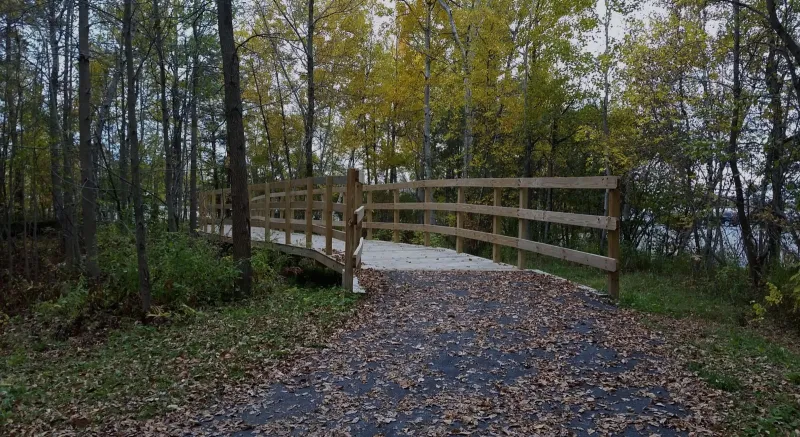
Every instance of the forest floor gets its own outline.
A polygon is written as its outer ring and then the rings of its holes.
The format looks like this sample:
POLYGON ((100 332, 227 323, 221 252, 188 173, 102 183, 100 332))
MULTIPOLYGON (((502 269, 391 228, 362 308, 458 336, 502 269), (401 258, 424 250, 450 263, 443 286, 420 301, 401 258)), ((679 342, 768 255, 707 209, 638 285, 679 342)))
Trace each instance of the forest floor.
POLYGON ((0 413, 5 415, 4 427, 15 434, 55 430, 66 434, 165 435, 239 434, 244 435, 404 435, 498 434, 503 435, 609 435, 762 434, 787 435, 800 427, 800 348, 766 329, 753 330, 695 316, 677 318, 675 313, 621 308, 560 278, 529 272, 361 272, 361 284, 369 291, 364 300, 336 290, 285 289, 266 297, 203 312, 185 314, 162 326, 97 327, 92 336, 56 341, 34 327, 16 322, 0 326, 0 413))
POLYGON ((726 391, 703 381, 703 374, 689 365, 701 351, 676 340, 695 331, 696 325, 681 323, 681 331, 667 334, 641 321, 641 313, 616 307, 566 281, 532 272, 391 272, 383 276, 374 272, 362 272, 362 283, 370 292, 355 318, 320 350, 300 355, 272 369, 269 377, 237 388, 218 403, 204 410, 186 409, 147 422, 121 422, 104 431, 135 434, 166 433, 177 435, 454 435, 605 435, 609 434, 646 435, 724 434, 726 418, 722 414, 732 401, 726 391))

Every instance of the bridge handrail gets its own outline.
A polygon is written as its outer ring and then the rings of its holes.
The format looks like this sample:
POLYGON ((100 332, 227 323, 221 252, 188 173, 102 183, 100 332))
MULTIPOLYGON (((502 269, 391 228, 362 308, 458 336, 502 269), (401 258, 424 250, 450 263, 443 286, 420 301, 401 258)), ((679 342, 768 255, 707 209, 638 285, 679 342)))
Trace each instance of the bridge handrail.
POLYGON ((494 178, 425 180, 398 183, 365 185, 363 189, 367 194, 365 227, 367 231, 367 239, 371 238, 373 229, 393 230, 393 241, 399 241, 399 231, 412 231, 423 232, 425 245, 430 246, 430 233, 456 236, 456 252, 463 252, 464 238, 491 243, 493 251, 492 261, 500 262, 500 245, 518 249, 517 266, 523 270, 526 265, 525 252, 537 253, 601 269, 607 272, 608 290, 612 297, 617 298, 619 293, 620 241, 620 203, 619 178, 615 176, 591 177, 494 178), (604 216, 528 209, 528 193, 530 188, 561 189, 597 189, 608 190, 609 216, 604 216), (608 247, 606 256, 594 254, 533 241, 527 239, 527 221, 548 222, 603 230, 607 231, 608 247), (492 217, 492 232, 483 232, 464 228, 465 217, 467 213, 488 215, 492 217), (493 205, 479 205, 466 203, 466 188, 493 188, 493 205), (433 191, 437 188, 458 188, 458 203, 438 203, 433 201, 433 191), (434 225, 430 223, 431 211, 456 212, 456 227, 434 225), (500 217, 518 218, 518 237, 513 237, 500 234, 500 217), (424 224, 400 223, 400 210, 423 210, 424 224), (517 189, 519 193, 519 207, 501 206, 502 190, 508 188, 517 189), (424 190, 424 202, 400 202, 400 190, 420 189, 424 190), (377 210, 389 210, 394 212, 392 222, 372 222, 372 212, 377 210), (373 203, 373 192, 388 191, 394 193, 392 202, 373 203))
MULTIPOLYGON (((399 241, 399 231, 423 231, 425 245, 430 246, 430 233, 456 236, 456 252, 463 252, 464 238, 491 243, 493 250, 492 261, 500 262, 500 246, 518 248, 517 265, 522 270, 526 265, 525 252, 532 252, 602 269, 607 272, 609 293, 616 299, 619 293, 620 241, 620 203, 619 178, 615 176, 572 177, 449 179, 363 185, 363 172, 357 169, 348 169, 347 175, 306 178, 249 185, 251 208, 251 223, 265 227, 265 235, 270 235, 270 229, 284 229, 286 245, 291 245, 291 231, 305 231, 307 248, 311 248, 314 234, 325 235, 325 254, 332 257, 332 239, 344 241, 343 286, 352 289, 354 269, 360 266, 364 245, 363 228, 367 228, 366 239, 371 239, 374 228, 392 230, 394 242, 399 241), (528 208, 528 193, 530 188, 561 189, 608 189, 609 216, 603 216, 532 209, 528 208), (588 253, 527 239, 527 221, 537 221, 577 226, 607 231, 608 248, 606 256, 588 253), (492 216, 492 232, 464 229, 465 214, 483 214, 492 216), (470 204, 466 200, 466 188, 492 188, 494 193, 493 205, 470 204), (458 203, 439 203, 432 201, 435 188, 458 188, 458 203), (456 227, 430 224, 431 211, 456 212, 456 227), (518 218, 518 237, 500 234, 500 217, 518 218), (422 210, 425 223, 400 223, 400 210, 422 210), (517 189, 519 193, 519 207, 501 206, 502 189, 517 189), (424 202, 400 202, 400 191, 421 188, 424 192, 424 202), (390 210, 394 212, 392 222, 374 222, 372 216, 375 210, 390 210), (386 190, 394 195, 391 202, 373 203, 373 193, 386 190), (304 219, 294 219, 296 210, 304 211, 304 219), (314 220, 315 211, 321 211, 321 220, 314 220), (341 213, 341 220, 334 220, 334 212, 341 213)), ((200 192, 200 226, 205 232, 211 224, 211 234, 218 225, 221 239, 228 212, 230 188, 200 192)))

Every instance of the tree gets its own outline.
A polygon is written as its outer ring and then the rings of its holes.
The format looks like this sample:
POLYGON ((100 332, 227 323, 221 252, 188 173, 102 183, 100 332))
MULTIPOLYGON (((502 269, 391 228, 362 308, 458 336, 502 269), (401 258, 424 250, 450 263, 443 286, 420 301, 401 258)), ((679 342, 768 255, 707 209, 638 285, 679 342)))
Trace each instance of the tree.
POLYGON ((137 129, 136 104, 136 80, 138 75, 135 71, 133 61, 133 25, 132 0, 124 0, 123 31, 126 72, 125 76, 127 80, 126 88, 127 92, 126 101, 128 140, 131 163, 131 188, 134 210, 134 219, 139 287, 142 312, 144 316, 149 313, 151 304, 151 283, 146 248, 146 234, 142 196, 138 134, 137 129))
POLYGON ((222 58, 225 96, 224 101, 228 153, 230 160, 233 255, 240 271, 239 282, 239 290, 246 295, 250 293, 252 279, 250 259, 251 254, 249 202, 247 183, 247 169, 239 68, 239 57, 234 38, 232 0, 217 0, 218 16, 218 25, 222 58))
POLYGON ((86 271, 92 277, 99 277, 99 267, 97 263, 97 242, 96 238, 97 230, 97 194, 98 190, 94 165, 93 146, 91 134, 91 86, 89 40, 89 0, 79 0, 79 130, 81 174, 82 218, 82 233, 86 254, 86 271))

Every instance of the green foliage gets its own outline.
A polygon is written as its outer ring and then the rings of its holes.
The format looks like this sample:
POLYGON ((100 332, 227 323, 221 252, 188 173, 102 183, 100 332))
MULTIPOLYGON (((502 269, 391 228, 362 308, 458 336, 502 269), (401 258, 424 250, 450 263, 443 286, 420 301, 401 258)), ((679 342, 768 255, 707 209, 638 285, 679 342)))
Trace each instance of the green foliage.
POLYGON ((749 427, 745 430, 747 435, 788 435, 785 430, 797 430, 800 426, 800 409, 792 400, 787 398, 783 401, 763 412, 755 424, 749 427))
POLYGON ((783 320, 795 322, 800 328, 800 270, 796 267, 788 269, 781 266, 775 266, 771 272, 771 281, 767 283, 766 292, 762 302, 755 302, 752 304, 753 312, 758 319, 762 319, 769 313, 781 316, 783 320))
POLYGON ((87 309, 89 301, 89 293, 86 284, 85 278, 81 277, 76 283, 66 286, 66 292, 55 301, 45 301, 38 303, 34 309, 34 313, 47 320, 67 322, 74 320, 87 309))
POLYGON ((290 258, 277 250, 270 248, 263 248, 255 250, 251 258, 251 263, 253 275, 254 291, 257 294, 267 293, 274 290, 276 286, 281 280, 280 273, 290 262, 290 258))
MULTIPOLYGON (((220 256, 218 249, 205 240, 191 237, 182 232, 170 233, 157 231, 149 233, 147 244, 152 287, 153 304, 173 308, 183 305, 194 306, 214 304, 231 299, 234 295, 234 288, 238 273, 231 258, 220 256)), ((115 307, 132 308, 138 301, 138 275, 134 236, 109 225, 99 233, 98 243, 100 248, 99 261, 105 280, 101 290, 100 299, 104 307, 115 307)))
POLYGON ((736 376, 730 375, 714 370, 710 369, 702 363, 694 362, 690 362, 688 365, 689 370, 697 373, 699 377, 705 381, 711 386, 718 389, 730 392, 734 392, 739 391, 743 386, 736 376))

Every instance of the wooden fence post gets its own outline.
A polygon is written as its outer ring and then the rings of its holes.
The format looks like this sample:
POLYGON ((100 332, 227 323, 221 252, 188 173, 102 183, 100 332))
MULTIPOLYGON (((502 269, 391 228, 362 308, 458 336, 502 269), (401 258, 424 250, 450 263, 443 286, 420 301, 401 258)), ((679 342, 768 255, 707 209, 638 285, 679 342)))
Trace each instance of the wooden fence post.
MULTIPOLYGON (((372 222, 372 209, 366 209, 365 214, 365 221, 369 223, 372 222)), ((373 192, 368 190, 367 195, 367 204, 371 206, 373 199, 373 192)), ((368 227, 367 232, 366 239, 370 241, 373 237, 373 232, 372 227, 368 227)))
MULTIPOLYGON (((465 212, 458 211, 456 216, 457 220, 456 226, 457 230, 456 243, 456 249, 457 253, 463 253, 463 242, 464 244, 463 236, 458 235, 458 229, 463 229, 464 226, 465 212)), ((465 203, 465 187, 458 187, 458 197, 457 202, 461 204, 465 203)))
MULTIPOLYGON (((424 195, 425 203, 432 203, 432 188, 426 187, 424 190, 424 195)), ((424 216, 424 223, 426 227, 431 224, 431 211, 426 208, 423 210, 424 216)), ((424 230, 424 244, 426 247, 430 246, 430 232, 424 230)))
MULTIPOLYGON (((528 205, 528 188, 519 188, 519 210, 527 209, 528 205)), ((528 224, 527 220, 519 218, 518 223, 518 239, 523 240, 527 239, 527 228, 528 224)), ((517 264, 518 269, 523 270, 526 268, 526 260, 525 251, 522 249, 518 249, 517 264)))
POLYGON ((353 291, 353 274, 354 266, 353 251, 355 247, 353 243, 353 237, 355 229, 354 223, 352 223, 354 216, 355 193, 357 173, 355 169, 349 168, 347 175, 347 181, 345 195, 345 207, 343 216, 345 231, 345 246, 344 257, 345 265, 343 275, 343 287, 348 290, 353 291))
MULTIPOLYGON (((357 175, 356 179, 355 192, 355 201, 354 205, 353 210, 354 211, 363 205, 363 186, 364 172, 360 169, 356 169, 357 175)), ((362 236, 363 222, 357 222, 354 237, 354 250, 358 245, 362 236)))
POLYGON ((333 222, 333 176, 326 176, 325 199, 325 209, 324 213, 325 217, 325 226, 326 230, 325 239, 326 239, 325 246, 325 254, 332 255, 333 222))
POLYGON ((399 215, 400 213, 396 206, 400 203, 400 191, 401 190, 397 189, 393 191, 393 200, 395 207, 393 214, 394 227, 393 234, 393 242, 399 242, 399 231, 397 227, 399 223, 399 215))
POLYGON ((306 248, 312 248, 313 234, 313 190, 314 188, 313 177, 308 177, 307 180, 306 209, 305 213, 306 225, 306 243, 305 241, 306 248))
POLYGON ((613 300, 618 300, 620 291, 619 285, 620 279, 620 225, 621 227, 620 219, 621 215, 620 206, 620 193, 619 186, 609 190, 609 212, 610 216, 616 219, 616 225, 614 229, 608 231, 608 257, 616 260, 616 266, 614 271, 609 272, 607 277, 608 287, 608 291, 613 300))
MULTIPOLYGON (((500 262, 500 244, 494 243, 492 247, 492 258, 493 262, 498 263, 500 262)), ((500 217, 494 214, 492 218, 493 228, 493 234, 500 234, 500 217)), ((501 200, 502 188, 494 188, 494 206, 501 206, 501 200)))
POLYGON ((291 223, 293 214, 291 208, 291 197, 289 194, 291 190, 291 181, 287 179, 285 182, 284 202, 285 240, 285 244, 290 245, 291 243, 292 224, 291 223))
POLYGON ((271 221, 270 203, 271 199, 270 198, 271 194, 270 183, 266 181, 265 185, 264 214, 264 241, 267 242, 271 241, 270 221, 271 221))

